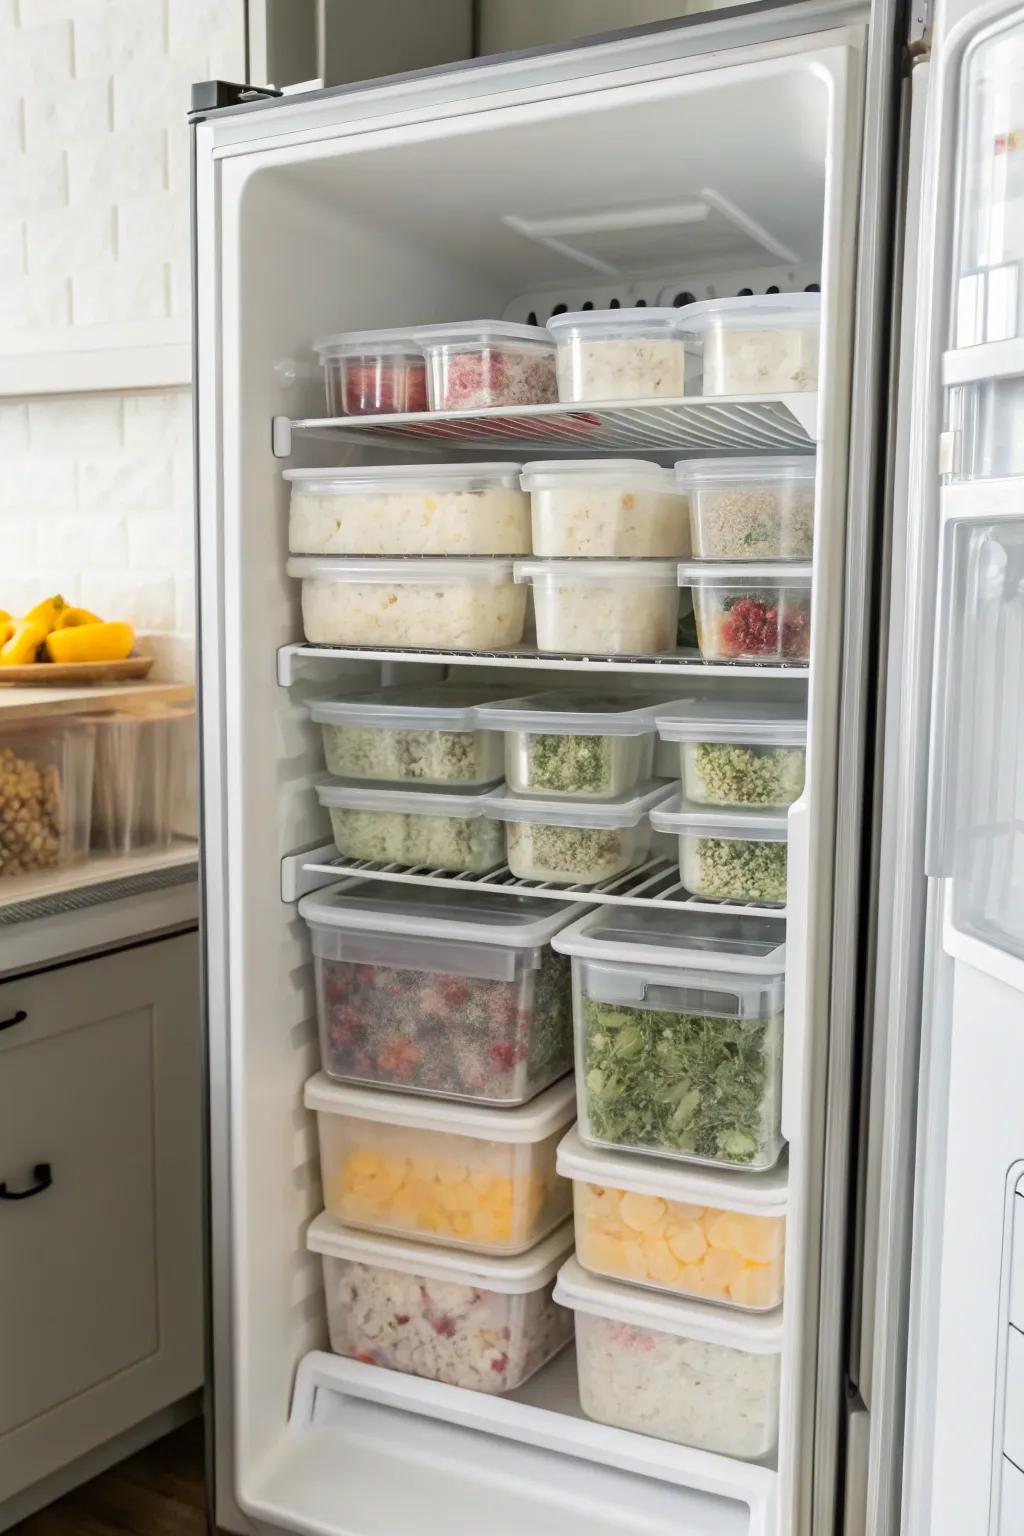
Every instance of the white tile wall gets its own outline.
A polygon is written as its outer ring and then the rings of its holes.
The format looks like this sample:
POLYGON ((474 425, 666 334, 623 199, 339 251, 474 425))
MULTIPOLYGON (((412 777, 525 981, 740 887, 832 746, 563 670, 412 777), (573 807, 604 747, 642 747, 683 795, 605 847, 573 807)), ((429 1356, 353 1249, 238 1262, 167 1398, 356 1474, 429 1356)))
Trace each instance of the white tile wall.
MULTIPOLYGON (((244 0, 0 0, 0 329, 66 328, 173 318, 183 313, 188 291, 186 112, 190 82, 206 78, 244 79, 244 0)), ((134 623, 158 658, 154 676, 188 677, 193 663, 192 506, 190 396, 186 389, 0 403, 0 607, 15 612, 58 590, 76 603, 134 623)))

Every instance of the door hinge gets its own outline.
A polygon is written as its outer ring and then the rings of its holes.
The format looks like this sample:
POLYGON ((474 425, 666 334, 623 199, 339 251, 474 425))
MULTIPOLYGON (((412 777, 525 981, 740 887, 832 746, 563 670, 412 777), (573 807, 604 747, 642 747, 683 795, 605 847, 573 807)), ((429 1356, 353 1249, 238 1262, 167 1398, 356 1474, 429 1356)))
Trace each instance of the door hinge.
POLYGON ((911 67, 929 57, 931 52, 933 12, 933 0, 907 0, 906 48, 907 58, 911 67))
POLYGON ((189 114, 203 113, 252 102, 262 99, 282 96, 282 91, 274 86, 258 86, 215 79, 192 83, 189 114))

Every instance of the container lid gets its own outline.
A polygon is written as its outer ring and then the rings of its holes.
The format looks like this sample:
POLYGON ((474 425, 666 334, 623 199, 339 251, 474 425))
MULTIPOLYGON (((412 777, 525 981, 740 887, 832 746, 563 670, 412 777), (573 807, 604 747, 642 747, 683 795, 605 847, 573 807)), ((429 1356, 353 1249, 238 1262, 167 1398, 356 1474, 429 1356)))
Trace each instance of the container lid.
POLYGON ((745 701, 737 700, 687 700, 668 706, 657 714, 656 725, 662 740, 752 744, 763 746, 805 746, 807 730, 805 709, 796 703, 784 702, 745 701))
POLYGON ((694 302, 676 313, 682 316, 682 330, 701 333, 719 326, 733 329, 786 328, 815 329, 820 323, 821 297, 820 293, 786 293, 727 297, 694 302))
MULTIPOLYGON (((813 453, 805 455, 760 455, 744 457, 683 459, 676 462, 674 468, 674 478, 680 489, 700 489, 704 487, 743 486, 795 482, 814 482, 816 475, 816 457, 813 453)), ((524 472, 529 466, 523 465, 524 472)))
POLYGON ((450 491, 470 492, 497 489, 520 490, 520 465, 510 460, 462 465, 451 464, 364 466, 284 470, 281 475, 296 488, 315 493, 336 495, 398 492, 405 489, 435 493, 450 491))
POLYGON ((568 1127, 576 1113, 575 1084, 571 1073, 524 1106, 498 1108, 337 1084, 321 1071, 305 1083, 304 1102, 307 1109, 386 1124, 516 1144, 536 1143, 568 1127))
POLYGON ((508 584, 513 578, 513 562, 509 559, 490 557, 408 557, 396 559, 382 559, 375 557, 350 557, 291 556, 286 563, 286 573, 294 577, 332 581, 385 584, 406 584, 427 583, 435 585, 468 581, 493 585, 508 584))
POLYGON ((639 1158, 632 1154, 588 1147, 581 1140, 576 1127, 572 1127, 557 1148, 557 1171, 563 1177, 680 1202, 736 1211, 766 1217, 785 1217, 787 1205, 788 1171, 785 1161, 764 1172, 755 1174, 652 1158, 639 1158))
POLYGON ((634 788, 602 802, 575 802, 513 792, 506 787, 486 792, 483 807, 484 814, 492 819, 586 828, 623 828, 636 826, 652 808, 673 794, 673 784, 664 781, 649 780, 634 788))
POLYGON ((661 805, 651 812, 651 823, 659 831, 715 838, 754 841, 786 842, 788 834, 788 825, 785 813, 749 810, 728 812, 717 809, 709 811, 695 808, 683 800, 678 793, 667 804, 661 805))
POLYGON ((500 320, 477 320, 473 321, 443 323, 417 327, 412 333, 414 341, 426 349, 449 344, 459 345, 484 344, 490 341, 512 341, 550 348, 554 345, 545 328, 500 320))
POLYGON ((354 931, 368 931, 379 935, 396 934, 464 940, 515 948, 533 948, 547 943, 560 929, 588 910, 584 904, 552 901, 508 893, 494 893, 483 903, 477 893, 445 887, 410 887, 351 879, 304 896, 297 909, 308 924, 354 931))
POLYGON ((577 334, 591 340, 637 337, 670 337, 676 334, 681 341, 685 327, 680 309, 675 307, 639 306, 624 308, 560 313, 551 317, 546 326, 557 342, 566 341, 577 334))
POLYGON ((329 335, 313 342, 313 347, 320 355, 322 361, 329 357, 378 352, 405 352, 414 357, 420 355, 411 329, 391 328, 385 329, 351 331, 329 335))
POLYGON ((444 1281, 506 1294, 526 1294, 540 1289, 552 1281, 561 1265, 573 1250, 572 1220, 566 1221, 538 1245, 518 1255, 483 1255, 428 1243, 356 1231, 337 1222, 325 1210, 307 1228, 307 1249, 330 1257, 384 1267, 436 1281, 444 1281))
POLYGON ((615 736, 635 737, 653 734, 656 715, 660 707, 657 696, 640 693, 603 693, 578 689, 561 689, 484 704, 475 713, 480 726, 505 732, 518 731, 541 732, 554 735, 615 736))
POLYGON ((582 459, 565 461, 532 461, 522 465, 521 484, 525 491, 556 489, 568 484, 601 485, 620 485, 670 493, 677 489, 672 471, 646 460, 624 459, 588 460, 582 459))
POLYGON ((552 581, 557 585, 572 586, 586 584, 618 586, 670 587, 677 584, 677 567, 674 561, 662 559, 616 559, 565 558, 561 559, 523 559, 514 561, 514 578, 517 583, 531 583, 539 580, 552 581))
POLYGON ((769 978, 784 974, 786 928, 785 919, 757 916, 725 908, 711 912, 681 908, 631 908, 624 906, 604 906, 592 909, 555 936, 551 946, 559 952, 590 960, 662 967, 698 967, 704 972, 720 968, 723 972, 769 978))
POLYGON ((476 706, 494 702, 502 691, 494 686, 441 683, 395 686, 345 698, 310 700, 308 706, 311 717, 315 722, 336 725, 356 725, 363 728, 413 728, 468 732, 479 728, 475 713, 476 706))
POLYGON ((438 816, 451 816, 467 819, 477 818, 484 814, 484 798, 493 792, 494 785, 471 788, 457 788, 435 787, 430 789, 374 786, 340 780, 319 783, 316 788, 320 803, 329 808, 336 808, 438 816))
POLYGON ((678 567, 678 581, 681 586, 702 585, 717 585, 739 588, 749 587, 790 588, 811 587, 812 563, 808 561, 775 564, 737 561, 716 563, 715 562, 681 562, 678 567))
POLYGON ((773 1354, 782 1351, 783 1323, 780 1309, 760 1314, 746 1314, 717 1306, 705 1301, 693 1302, 616 1282, 586 1273, 575 1258, 569 1258, 559 1271, 554 1292, 555 1301, 578 1312, 757 1354, 773 1354))

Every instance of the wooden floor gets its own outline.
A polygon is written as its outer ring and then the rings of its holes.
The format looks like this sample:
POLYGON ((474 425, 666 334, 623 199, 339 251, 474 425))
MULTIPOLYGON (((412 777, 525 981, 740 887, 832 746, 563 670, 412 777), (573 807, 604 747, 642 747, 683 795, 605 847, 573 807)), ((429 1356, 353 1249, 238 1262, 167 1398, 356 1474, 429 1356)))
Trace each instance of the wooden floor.
POLYGON ((202 1420, 197 1419, 150 1446, 11 1529, 10 1536, 138 1536, 206 1536, 202 1420))

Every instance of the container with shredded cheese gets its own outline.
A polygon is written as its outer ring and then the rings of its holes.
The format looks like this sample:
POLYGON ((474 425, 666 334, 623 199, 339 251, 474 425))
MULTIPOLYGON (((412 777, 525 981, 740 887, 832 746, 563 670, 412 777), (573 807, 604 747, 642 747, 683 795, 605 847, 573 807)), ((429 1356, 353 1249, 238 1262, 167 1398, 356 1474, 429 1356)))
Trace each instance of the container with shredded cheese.
POLYGON ((688 500, 669 471, 645 460, 574 460, 529 462, 523 466, 521 485, 531 495, 533 554, 544 557, 650 557, 689 554, 690 547, 688 500))
POLYGON ((802 559, 811 557, 813 549, 816 461, 814 455, 766 456, 744 458, 680 460, 674 468, 677 486, 688 493, 694 557, 710 560, 802 559))
POLYGON ((688 350, 681 322, 681 311, 674 308, 637 307, 628 309, 582 311, 553 315, 547 326, 558 346, 557 361, 559 399, 570 402, 682 397, 686 391, 688 350))

